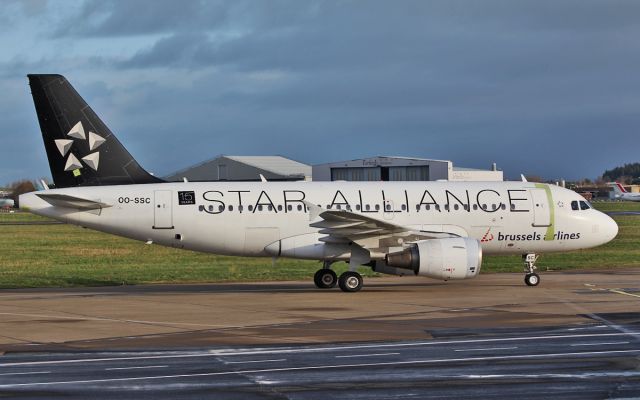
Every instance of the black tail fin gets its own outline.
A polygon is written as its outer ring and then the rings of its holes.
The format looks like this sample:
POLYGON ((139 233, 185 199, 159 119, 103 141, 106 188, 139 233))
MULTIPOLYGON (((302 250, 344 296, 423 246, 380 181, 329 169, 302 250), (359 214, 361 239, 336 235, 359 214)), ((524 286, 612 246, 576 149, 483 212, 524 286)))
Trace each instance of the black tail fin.
POLYGON ((32 74, 28 77, 53 179, 56 187, 137 184, 156 183, 163 181, 153 176, 142 168, 64 77, 60 75, 36 75, 32 74))

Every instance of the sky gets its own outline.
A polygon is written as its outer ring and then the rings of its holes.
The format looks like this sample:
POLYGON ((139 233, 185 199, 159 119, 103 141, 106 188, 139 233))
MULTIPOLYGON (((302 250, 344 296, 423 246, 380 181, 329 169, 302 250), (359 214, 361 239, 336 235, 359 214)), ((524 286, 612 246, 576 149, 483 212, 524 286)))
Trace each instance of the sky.
POLYGON ((517 179, 521 173, 552 179, 596 178, 611 167, 640 161, 640 2, 633 0, 482 0, 317 1, 243 0, 220 1, 2 0, 0 18, 0 183, 51 176, 26 77, 28 73, 63 73, 143 167, 160 177, 218 155, 282 155, 310 165, 380 155, 393 155, 452 160, 457 167, 488 168, 495 161, 508 178, 517 179))

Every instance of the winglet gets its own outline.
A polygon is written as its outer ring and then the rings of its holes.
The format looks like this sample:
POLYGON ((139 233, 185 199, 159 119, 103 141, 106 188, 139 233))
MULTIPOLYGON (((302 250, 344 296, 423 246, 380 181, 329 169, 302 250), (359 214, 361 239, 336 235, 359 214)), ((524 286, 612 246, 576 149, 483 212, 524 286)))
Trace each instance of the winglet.
POLYGON ((519 176, 521 177, 521 181, 524 182, 528 182, 528 181, 524 175, 522 174, 519 176))
POLYGON ((267 182, 267 179, 263 176, 265 175, 259 174, 259 176, 262 182, 267 182))

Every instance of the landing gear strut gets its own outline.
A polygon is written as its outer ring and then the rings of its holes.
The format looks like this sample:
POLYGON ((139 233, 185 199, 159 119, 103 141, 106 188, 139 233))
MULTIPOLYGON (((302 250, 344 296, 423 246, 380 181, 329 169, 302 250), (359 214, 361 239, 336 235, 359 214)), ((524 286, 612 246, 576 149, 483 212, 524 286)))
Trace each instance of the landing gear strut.
POLYGON ((525 274, 524 282, 528 286, 537 286, 540 282, 540 277, 535 271, 537 268, 535 264, 539 256, 533 253, 529 253, 522 256, 524 264, 525 274))
POLYGON ((323 268, 317 271, 314 276, 314 282, 317 287, 323 289, 327 289, 335 287, 338 281, 337 275, 334 271, 330 269, 332 262, 330 261, 324 261, 323 268))

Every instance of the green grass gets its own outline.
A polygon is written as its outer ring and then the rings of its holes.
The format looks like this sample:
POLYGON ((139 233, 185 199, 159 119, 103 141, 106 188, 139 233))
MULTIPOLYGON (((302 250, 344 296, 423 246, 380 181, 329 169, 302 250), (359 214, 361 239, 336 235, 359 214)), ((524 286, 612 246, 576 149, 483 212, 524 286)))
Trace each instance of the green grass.
POLYGON ((51 221, 50 219, 29 213, 25 212, 15 211, 14 213, 4 212, 0 212, 0 224, 5 223, 25 222, 40 221, 51 221))
MULTIPOLYGON (((26 213, 5 214, 0 212, 0 288, 90 286, 153 283, 171 283, 310 279, 320 263, 311 261, 279 259, 274 266, 271 259, 230 257, 198 253, 151 245, 69 225, 1 225, 8 222, 44 220, 47 219, 26 213)), ((593 249, 567 253, 543 255, 539 262, 539 268, 553 270, 625 267, 640 267, 640 216, 615 216, 620 228, 619 236, 609 244, 593 249)), ((520 272, 522 268, 520 256, 485 257, 482 273, 501 272, 520 272)), ((640 204, 634 203, 612 202, 608 203, 595 203, 597 208, 609 211, 640 210, 640 204)), ((345 263, 337 263, 336 268, 338 274, 347 268, 345 263)), ((368 271, 369 276, 377 275, 368 271)), ((370 270, 363 268, 362 272, 370 270)))
POLYGON ((627 211, 631 211, 640 212, 640 202, 620 201, 598 201, 592 203, 595 208, 601 211, 606 212, 627 211))

